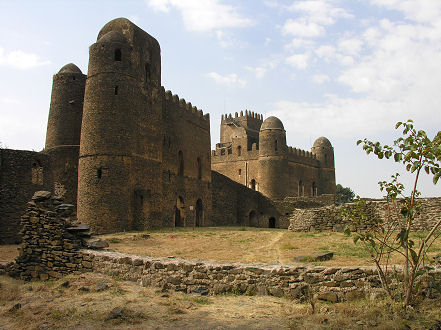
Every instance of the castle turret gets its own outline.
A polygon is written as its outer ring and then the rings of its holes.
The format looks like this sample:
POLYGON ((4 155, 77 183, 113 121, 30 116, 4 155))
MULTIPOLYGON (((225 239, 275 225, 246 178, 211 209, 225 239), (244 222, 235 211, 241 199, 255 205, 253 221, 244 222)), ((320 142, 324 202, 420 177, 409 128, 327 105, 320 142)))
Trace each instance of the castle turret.
POLYGON ((263 194, 272 199, 278 199, 286 197, 288 180, 288 165, 287 156, 286 133, 282 123, 278 118, 271 116, 264 121, 261 126, 259 136, 259 189, 263 194))
POLYGON ((63 197, 65 202, 75 204, 77 196, 78 162, 83 105, 86 77, 75 64, 70 63, 61 68, 59 72, 53 76, 53 82, 51 99, 46 138, 45 153, 49 154, 51 158, 51 169, 54 194, 60 197, 63 197))
POLYGON ((318 194, 335 194, 336 192, 335 176, 334 155, 334 150, 329 140, 325 137, 320 137, 315 140, 313 147, 311 148, 311 152, 316 155, 316 157, 320 164, 319 173, 319 189, 318 194))
POLYGON ((148 217, 156 212, 161 203, 155 203, 151 206, 150 199, 160 195, 160 185, 157 181, 161 176, 161 111, 158 103, 161 80, 160 46, 156 40, 127 19, 120 18, 107 23, 98 34, 97 42, 90 47, 89 68, 86 86, 82 127, 79 169, 78 204, 78 217, 81 222, 87 223, 96 231, 101 233, 119 231, 130 229, 143 229, 148 226, 148 217), (158 188, 152 192, 151 187, 158 188))

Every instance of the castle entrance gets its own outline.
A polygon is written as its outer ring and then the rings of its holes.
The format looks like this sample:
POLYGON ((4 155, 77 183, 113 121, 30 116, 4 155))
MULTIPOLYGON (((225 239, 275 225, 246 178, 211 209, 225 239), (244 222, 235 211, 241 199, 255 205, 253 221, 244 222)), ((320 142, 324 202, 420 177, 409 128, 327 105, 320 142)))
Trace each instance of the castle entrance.
POLYGON ((203 207, 202 200, 200 199, 198 199, 196 203, 196 213, 195 226, 198 227, 202 225, 203 221, 203 207))
POLYGON ((185 204, 183 198, 180 196, 178 196, 177 201, 175 207, 175 220, 174 218, 175 227, 180 227, 184 226, 185 221, 185 217, 184 213, 185 209, 185 204))
POLYGON ((269 222, 268 227, 271 228, 276 228, 276 219, 274 217, 270 217, 269 220, 269 222))
POLYGON ((148 220, 150 211, 148 198, 149 196, 149 192, 144 190, 134 190, 133 209, 133 220, 131 229, 136 230, 144 230, 148 225, 148 220))
POLYGON ((253 209, 251 212, 250 210, 249 217, 249 226, 253 227, 257 227, 258 223, 257 225, 257 215, 255 211, 253 209))

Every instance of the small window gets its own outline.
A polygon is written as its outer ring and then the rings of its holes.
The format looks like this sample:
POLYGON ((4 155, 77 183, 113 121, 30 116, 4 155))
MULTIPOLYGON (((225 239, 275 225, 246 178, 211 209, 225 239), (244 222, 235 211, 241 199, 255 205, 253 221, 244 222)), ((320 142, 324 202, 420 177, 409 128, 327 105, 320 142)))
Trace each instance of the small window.
POLYGON ((201 160, 198 156, 197 160, 198 174, 198 179, 201 179, 202 177, 202 167, 201 160))
POLYGON ((225 149, 221 149, 221 155, 225 155, 225 149))
POLYGON ((237 149, 237 155, 240 156, 241 156, 241 146, 238 146, 237 149))
POLYGON ((278 151, 278 140, 275 140, 275 151, 278 151))
POLYGON ((183 176, 184 174, 184 159, 182 151, 179 151, 178 154, 178 174, 179 176, 183 176))
POLYGON ((102 168, 98 168, 97 171, 97 178, 99 181, 102 177, 102 168))
POLYGON ((145 65, 145 80, 148 81, 149 81, 151 77, 151 72, 150 65, 151 64, 147 63, 145 65))
POLYGON ((77 78, 74 76, 73 75, 72 80, 75 80, 77 78))
POLYGON ((121 61, 122 56, 121 51, 121 49, 115 49, 114 56, 114 61, 121 61))
POLYGON ((238 171, 239 176, 241 176, 242 170, 240 168, 238 171))
POLYGON ((256 190, 256 183, 255 179, 252 179, 251 182, 251 188, 252 190, 256 190))
POLYGON ((115 86, 114 89, 114 95, 118 95, 118 86, 115 86))

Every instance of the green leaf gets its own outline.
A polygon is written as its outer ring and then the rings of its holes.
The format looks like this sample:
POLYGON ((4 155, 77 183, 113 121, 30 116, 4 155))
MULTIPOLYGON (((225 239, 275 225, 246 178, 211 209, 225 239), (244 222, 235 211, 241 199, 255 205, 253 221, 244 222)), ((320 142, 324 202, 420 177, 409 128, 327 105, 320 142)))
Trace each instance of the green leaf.
POLYGON ((417 264, 418 260, 418 256, 416 252, 412 249, 409 249, 409 250, 411 254, 412 259, 414 264, 417 264))

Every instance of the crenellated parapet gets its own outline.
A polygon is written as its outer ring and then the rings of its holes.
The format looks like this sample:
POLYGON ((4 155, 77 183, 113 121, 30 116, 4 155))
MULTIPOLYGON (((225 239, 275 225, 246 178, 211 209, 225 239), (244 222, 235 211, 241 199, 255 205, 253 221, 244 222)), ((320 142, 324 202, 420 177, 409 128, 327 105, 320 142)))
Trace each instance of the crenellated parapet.
POLYGON ((204 128, 209 129, 210 119, 209 114, 204 114, 202 110, 199 109, 190 102, 186 102, 186 100, 173 93, 169 90, 165 91, 164 87, 161 87, 160 92, 161 99, 166 110, 167 111, 173 111, 178 112, 178 115, 184 119, 188 120, 204 128))
POLYGON ((255 119, 262 122, 263 120, 263 115, 247 110, 244 111, 240 111, 240 113, 236 112, 234 113, 234 117, 231 113, 229 114, 223 114, 221 117, 221 123, 226 122, 230 122, 234 119, 237 121, 242 119, 255 119))

